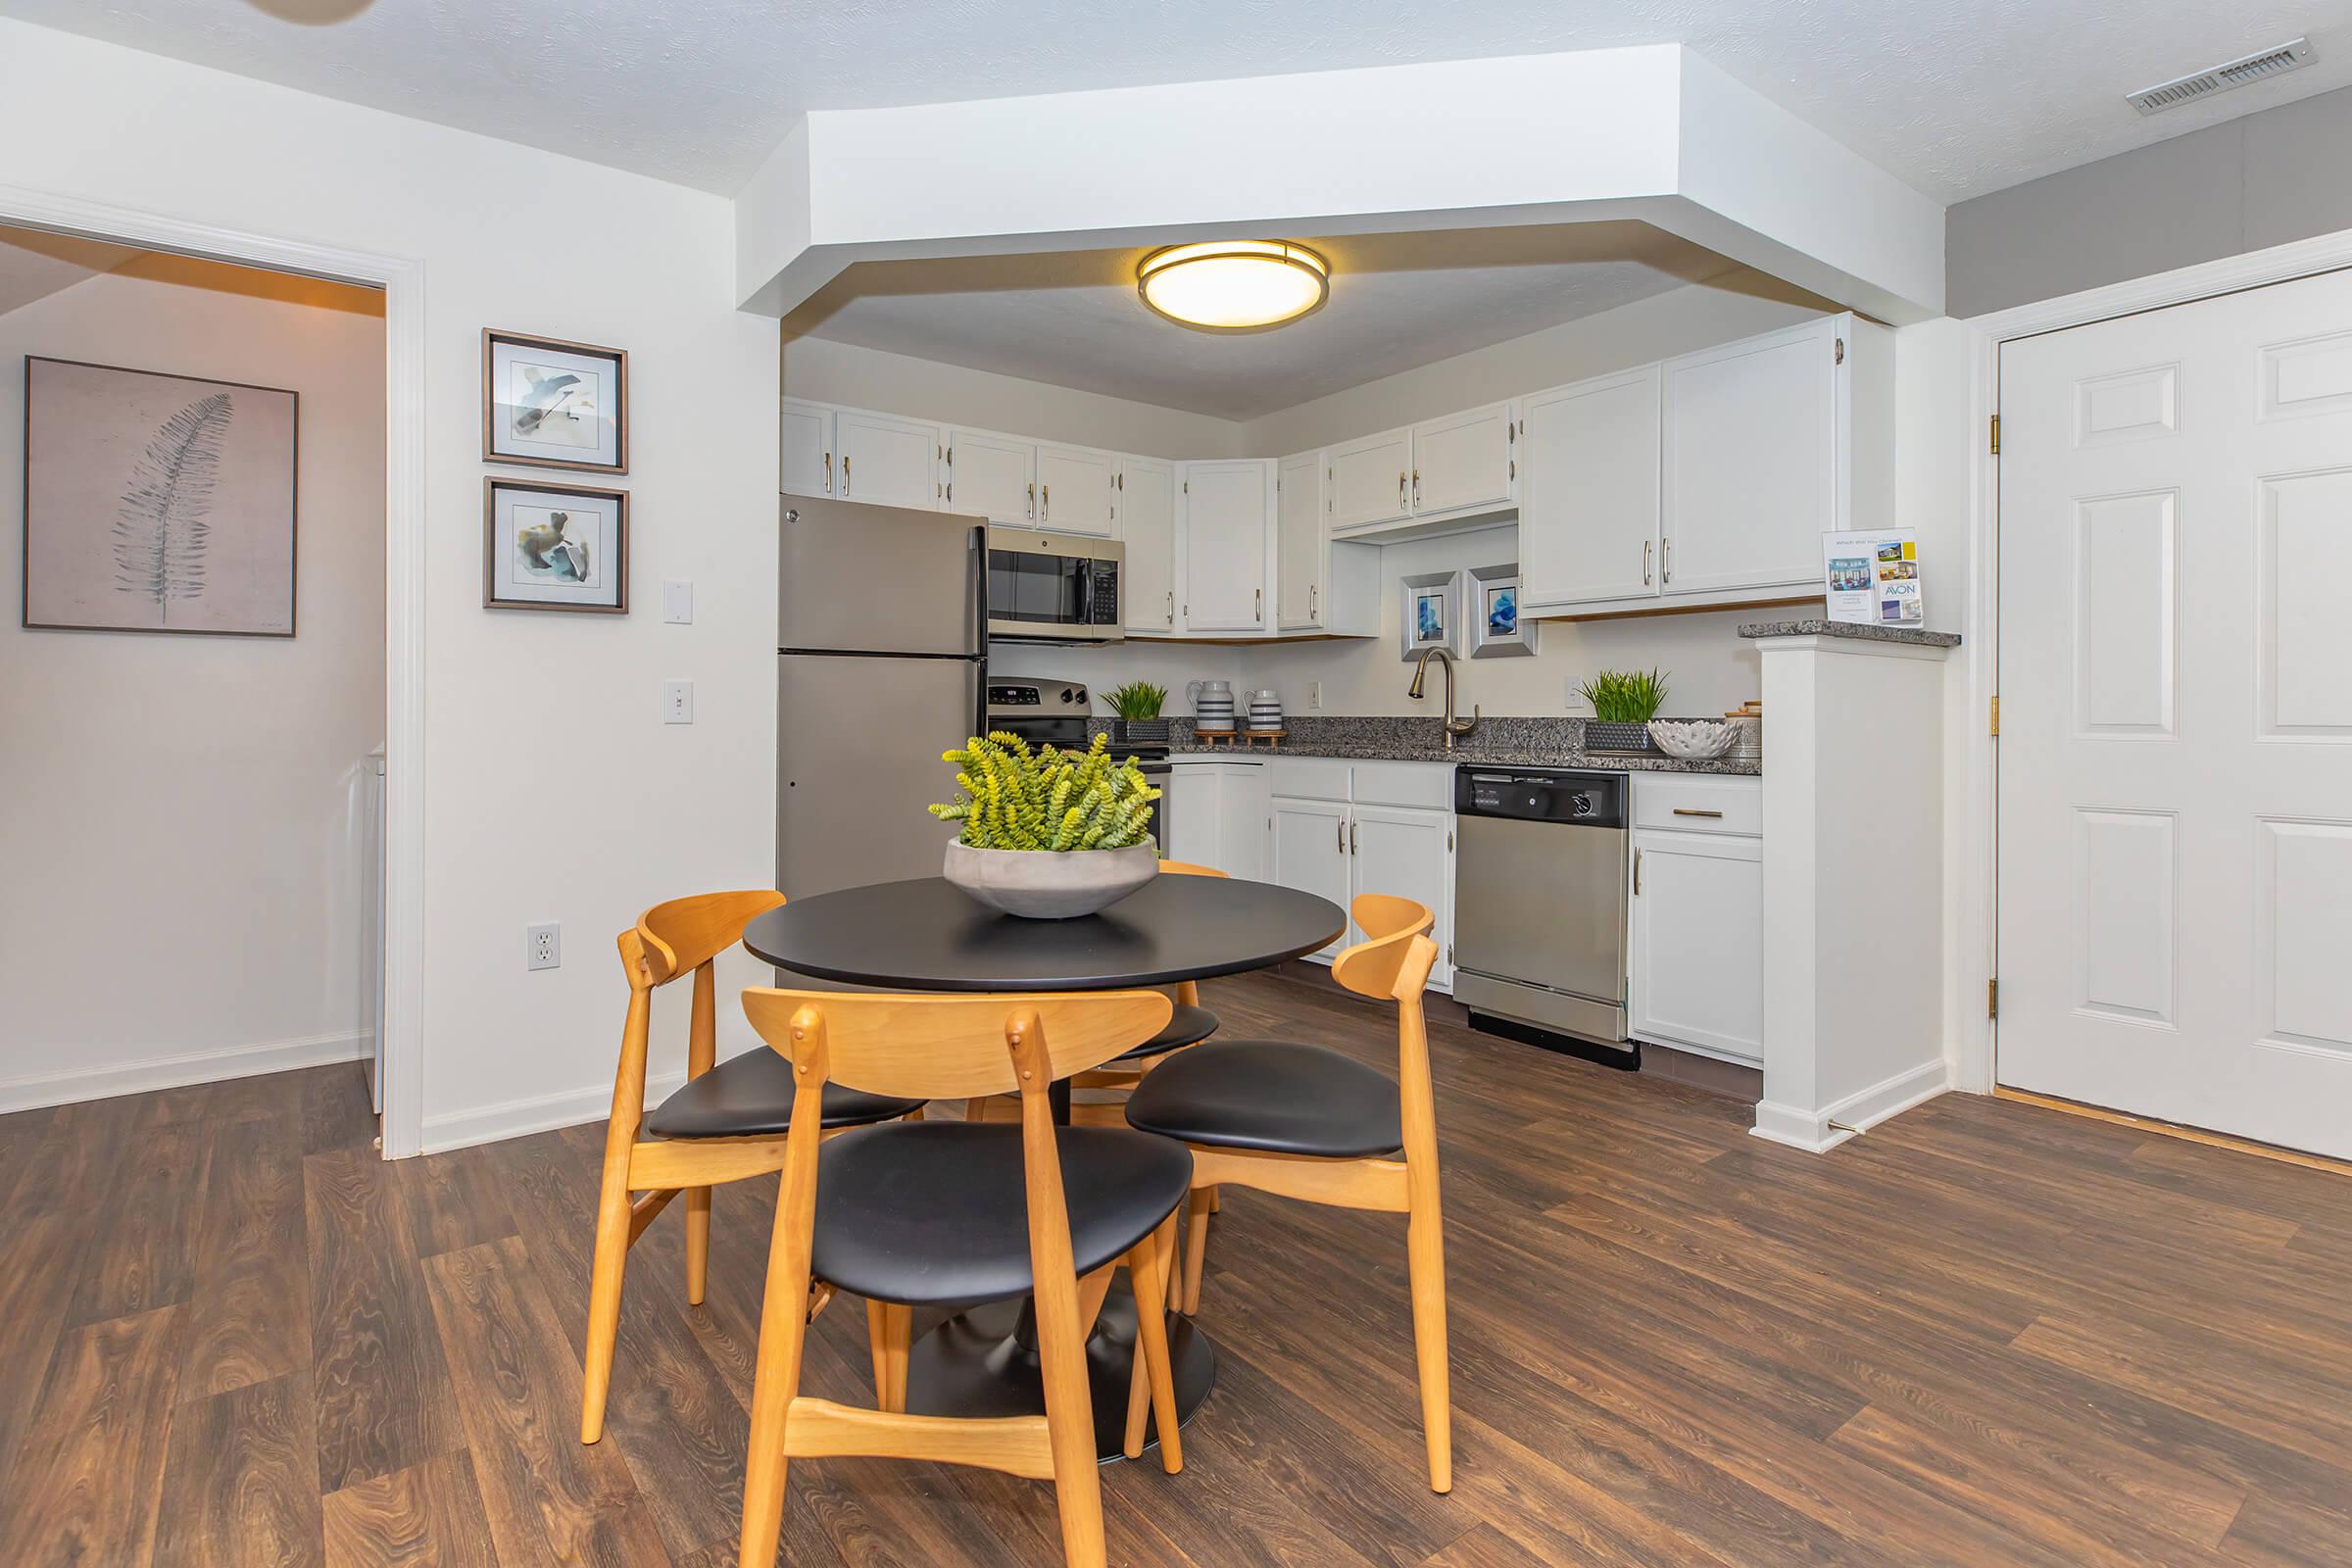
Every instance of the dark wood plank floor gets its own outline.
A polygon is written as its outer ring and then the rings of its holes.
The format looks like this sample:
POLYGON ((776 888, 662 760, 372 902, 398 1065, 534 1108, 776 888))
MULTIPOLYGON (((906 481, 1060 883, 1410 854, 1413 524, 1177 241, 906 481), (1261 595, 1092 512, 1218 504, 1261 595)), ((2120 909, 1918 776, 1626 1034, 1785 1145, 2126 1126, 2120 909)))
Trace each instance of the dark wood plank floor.
MULTIPOLYGON (((1112 1560, 1134 1564, 1490 1567, 1541 1564, 2221 1564, 2339 1568, 2352 1560, 2352 1183, 2028 1106, 1947 1096, 1820 1159, 1751 1139, 1740 1104, 1440 1026, 1434 1031, 1451 1287, 1457 1490, 1442 1499, 1423 1488, 1400 1223, 1232 1193, 1214 1237, 1201 1320, 1225 1351, 1217 1391, 1187 1433, 1185 1474, 1127 1464, 1105 1472, 1112 1560)), ((393 1165, 375 1160, 357 1069, 340 1067, 0 1117, 0 1563, 28 1565, 731 1563, 771 1183, 741 1183, 718 1196, 710 1303, 684 1305, 679 1221, 665 1215, 633 1254, 608 1440, 575 1443, 597 1126, 393 1165)), ((1052 1499, 1039 1485, 977 1472, 841 1459, 793 1467, 786 1556, 798 1566, 1057 1562, 1052 1499)), ((1259 976, 1207 987, 1231 1033, 1290 1032, 1377 1059, 1395 1048, 1378 1012, 1323 991, 1259 976)), ((861 1314, 854 1301, 819 1320, 805 1387, 830 1398, 869 1398, 861 1314)))

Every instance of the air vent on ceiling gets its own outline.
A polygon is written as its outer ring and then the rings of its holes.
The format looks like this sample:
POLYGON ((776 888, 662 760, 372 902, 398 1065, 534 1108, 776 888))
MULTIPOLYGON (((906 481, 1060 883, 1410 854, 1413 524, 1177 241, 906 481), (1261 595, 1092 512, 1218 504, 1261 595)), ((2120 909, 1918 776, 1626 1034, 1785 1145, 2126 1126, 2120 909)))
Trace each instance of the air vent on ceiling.
POLYGON ((2143 117, 2299 69, 2312 62, 2314 52, 2308 38, 2298 37, 2279 45, 2128 94, 2127 99, 2143 117))

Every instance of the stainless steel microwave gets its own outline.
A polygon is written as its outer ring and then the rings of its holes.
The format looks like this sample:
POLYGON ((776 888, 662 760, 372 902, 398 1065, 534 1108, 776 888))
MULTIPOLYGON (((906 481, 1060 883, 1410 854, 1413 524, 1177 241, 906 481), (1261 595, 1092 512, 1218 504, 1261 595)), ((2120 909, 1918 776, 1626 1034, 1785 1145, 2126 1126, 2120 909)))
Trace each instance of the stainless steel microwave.
POLYGON ((1123 637, 1120 590, 1124 547, 1110 540, 993 525, 988 529, 988 626, 990 638, 1062 643, 1121 641, 1123 637))

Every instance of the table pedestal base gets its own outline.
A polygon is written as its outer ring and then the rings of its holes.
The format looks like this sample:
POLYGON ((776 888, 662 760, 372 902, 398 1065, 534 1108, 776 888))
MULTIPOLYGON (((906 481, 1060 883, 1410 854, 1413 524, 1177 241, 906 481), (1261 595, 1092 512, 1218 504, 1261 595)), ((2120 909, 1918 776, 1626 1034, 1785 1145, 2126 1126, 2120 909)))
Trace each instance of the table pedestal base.
MULTIPOLYGON (((1036 1349, 1021 1341, 1025 1302, 1015 1300, 979 1307, 949 1319, 910 1346, 906 1408, 910 1412, 967 1417, 994 1417, 1042 1413, 1045 1404, 1036 1349)), ((1087 1347, 1097 1448, 1105 1461, 1121 1458, 1135 1348, 1135 1304, 1123 1279, 1109 1292, 1087 1347)), ((1169 1314, 1168 1325, 1179 1425, 1188 1422, 1214 1386, 1215 1354, 1209 1340, 1182 1314, 1169 1314)), ((1148 1432, 1147 1451, 1156 1446, 1156 1432, 1148 1432)))

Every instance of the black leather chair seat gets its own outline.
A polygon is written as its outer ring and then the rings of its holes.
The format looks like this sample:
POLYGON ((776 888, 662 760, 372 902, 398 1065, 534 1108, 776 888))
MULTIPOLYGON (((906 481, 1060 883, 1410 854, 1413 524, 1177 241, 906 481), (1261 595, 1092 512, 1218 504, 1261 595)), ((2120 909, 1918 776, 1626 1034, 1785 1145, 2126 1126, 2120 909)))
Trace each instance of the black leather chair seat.
POLYGON ((1399 1089, 1393 1079, 1337 1052, 1311 1045, 1279 1041, 1244 1040, 1208 1042, 1173 1057, 1148 1073, 1126 1102, 1126 1116, 1133 1128, 1195 1144, 1331 1157, 1358 1157, 1391 1153, 1401 1147, 1399 1089))
MULTIPOLYGON (((796 1084, 790 1063, 775 1051, 762 1047, 715 1065, 710 1071, 679 1088, 644 1118, 644 1131, 662 1139, 680 1139, 787 1133, 796 1098, 796 1084)), ((829 1083, 822 1089, 822 1126, 829 1128, 858 1126, 900 1117, 924 1102, 873 1095, 829 1083)))
MULTIPOLYGON (((1027 1295, 1032 1281, 1020 1126, 1007 1123, 920 1122, 875 1127, 835 1138, 821 1151, 811 1260, 813 1274, 858 1296, 913 1305, 970 1305, 1027 1295)), ((1081 1275, 1119 1257, 1159 1225, 1187 1196, 1192 1156, 1180 1144, 1116 1128, 1057 1128, 1075 1268, 1081 1275)))
POLYGON ((1219 1022, 1215 1014, 1206 1008, 1176 1002, 1169 1023, 1148 1041, 1120 1054, 1115 1060, 1126 1060, 1152 1056, 1205 1040, 1217 1030, 1219 1022))

